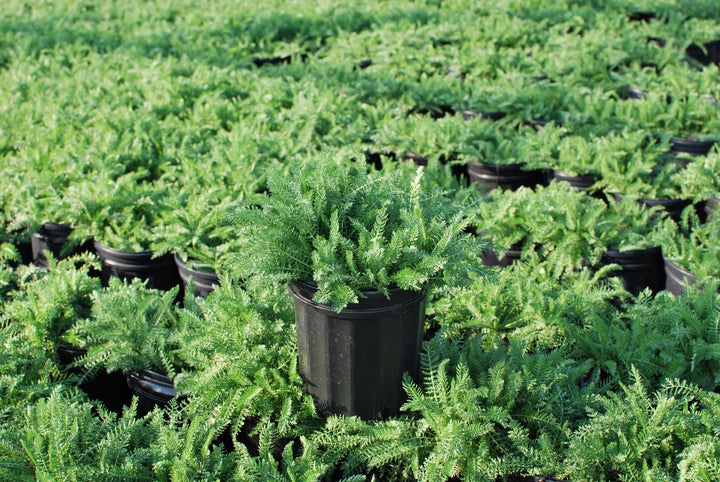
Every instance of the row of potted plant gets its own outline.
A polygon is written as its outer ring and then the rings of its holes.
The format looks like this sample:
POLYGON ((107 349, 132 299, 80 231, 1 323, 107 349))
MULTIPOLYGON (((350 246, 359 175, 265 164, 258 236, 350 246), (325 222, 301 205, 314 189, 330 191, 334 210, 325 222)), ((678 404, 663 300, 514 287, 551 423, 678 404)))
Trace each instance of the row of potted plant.
MULTIPOLYGON (((699 64, 691 47, 711 41, 718 7, 706 1, 653 5, 654 18, 620 4, 572 1, 525 6, 512 2, 471 7, 461 2, 340 6, 320 2, 300 16, 279 1, 262 13, 250 5, 216 4, 200 11, 187 5, 117 9, 117 5, 9 5, 13 28, 0 33, 9 53, 0 53, 3 122, 3 184, 20 188, 3 190, 4 241, 27 240, 44 221, 68 223, 76 240, 92 237, 126 250, 182 251, 197 259, 204 250, 238 255, 229 266, 245 278, 242 285, 227 278, 207 302, 186 297, 183 308, 172 303, 176 291, 163 294, 140 284, 107 279, 105 289, 81 272, 81 311, 73 313, 73 294, 37 299, 77 271, 77 258, 61 266, 48 257, 50 271, 2 266, 3 419, 0 467, 11 479, 65 475, 193 479, 214 474, 217 478, 488 479, 542 475, 593 480, 623 476, 713 478, 712 455, 719 452, 711 430, 717 424, 715 286, 679 299, 669 296, 629 298, 603 268, 594 276, 574 254, 586 250, 594 260, 630 213, 654 226, 661 217, 624 201, 621 212, 576 194, 577 212, 543 208, 542 214, 565 222, 545 232, 526 230, 534 244, 522 262, 502 271, 481 266, 483 239, 463 231, 510 196, 558 203, 557 186, 479 197, 476 187, 454 177, 460 164, 484 160, 548 162, 561 149, 590 146, 582 158, 608 159, 627 174, 637 159, 652 161, 652 175, 629 180, 656 194, 679 166, 662 162, 673 137, 713 132, 716 66, 699 64), (124 387, 154 383, 166 395, 176 390, 188 398, 134 421, 153 406, 133 407, 120 419, 93 405, 98 394, 87 369, 119 370, 124 387), (66 340, 88 350, 69 371, 59 365, 22 305, 37 301, 48 324, 59 312, 66 340), (423 378, 388 377, 376 393, 369 387, 379 366, 347 355, 354 350, 423 378), (342 147, 348 143, 359 148, 316 163, 321 146, 342 147), (333 348, 317 356, 304 351, 321 339, 334 340, 333 348), (608 214, 606 234, 589 227, 590 215, 608 214), (365 150, 378 155, 380 173, 359 162, 365 150), (354 338, 362 311, 371 311, 371 326, 354 338), (625 86, 640 86, 645 98, 623 99, 625 86), (333 386, 325 373, 358 374, 333 386), (235 212, 234 228, 219 221, 226 211, 235 212), (522 87, 508 103, 507 85, 522 87), (458 29, 457 19, 469 16, 475 21, 458 29), (85 394, 69 388, 76 375, 85 394), (328 416, 337 412, 382 419, 328 416), (394 301, 412 308, 398 314, 394 301)), ((717 193, 713 154, 692 161, 685 172, 700 176, 701 201, 717 193)), ((688 218, 680 228, 693 242, 713 226, 688 218)), ((699 251, 713 256, 713 243, 701 241, 699 251)))
POLYGON ((453 288, 440 286, 429 301, 428 329, 435 327, 423 347, 423 378, 403 383, 408 397, 401 415, 381 422, 334 416, 319 420, 312 399, 302 391, 303 380, 297 371, 291 296, 283 287, 256 277, 244 288, 229 282, 202 302, 173 306, 172 294, 149 289, 140 283, 114 282, 104 289, 76 259, 58 263, 52 271, 29 268, 35 275, 15 278, 12 285, 23 290, 3 302, 4 377, 20 377, 23 382, 4 386, 2 469, 4 475, 77 473, 161 477, 168 471, 177 474, 222 473, 237 478, 264 467, 264 474, 290 473, 313 466, 312 478, 362 476, 381 473, 387 478, 506 477, 529 470, 558 478, 599 478, 639 471, 656 475, 713 474, 706 455, 717 447, 706 435, 716 421, 716 358, 710 350, 718 335, 704 320, 718 308, 715 287, 678 299, 665 294, 616 307, 616 300, 628 299, 620 284, 584 269, 555 276, 551 265, 530 259, 453 288), (118 368, 130 373, 150 368, 174 377, 172 388, 188 398, 181 404, 168 398, 144 418, 136 401, 118 417, 70 387, 74 382, 101 367, 110 372, 118 368), (61 341, 83 344, 88 353, 74 363, 82 370, 74 375, 61 365, 52 349, 61 341), (254 415, 260 419, 253 429, 258 436, 255 456, 243 428, 254 415), (644 430, 674 438, 672 448, 647 435, 644 430), (605 427, 640 451, 615 443, 605 427), (444 443, 461 442, 461 451, 445 452, 444 443), (230 441, 225 446, 221 433, 230 425, 230 441), (117 463, 105 465, 108 449, 117 463), (169 457, 168 448, 187 447, 169 457), (86 443, 100 450, 82 450, 86 443), (588 419, 587 407, 597 409, 588 419))

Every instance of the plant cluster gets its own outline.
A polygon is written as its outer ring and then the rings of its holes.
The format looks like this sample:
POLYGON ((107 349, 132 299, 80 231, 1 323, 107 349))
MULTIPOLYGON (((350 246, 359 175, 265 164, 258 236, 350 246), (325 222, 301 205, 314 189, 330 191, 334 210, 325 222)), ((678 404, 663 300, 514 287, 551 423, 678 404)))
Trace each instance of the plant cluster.
POLYGON ((715 0, 622 0, 375 1, 340 4, 328 0, 250 3, 153 0, 149 2, 30 2, 7 0, 0 17, 0 480, 515 480, 529 477, 571 480, 720 480, 719 320, 716 211, 703 225, 689 207, 678 223, 634 204, 635 199, 681 198, 699 203, 719 196, 718 150, 677 154, 682 141, 718 141, 720 4, 715 0), (364 289, 429 289, 421 378, 404 382, 407 402, 399 415, 376 421, 318 414, 298 372, 291 297, 283 282, 300 278, 319 285, 317 300, 339 308, 360 298, 364 289), (157 291, 139 282, 114 281, 103 288, 94 276, 99 261, 91 254, 49 261, 49 270, 25 265, 30 236, 46 221, 72 226, 71 244, 92 238, 112 248, 177 253, 184 262, 221 272, 222 284, 206 300, 157 291), (702 280, 680 298, 666 293, 630 295, 610 273, 614 268, 588 269, 605 250, 641 247, 661 243, 665 254, 694 271, 702 280), (557 184, 481 196, 462 173, 469 161, 596 176, 593 190, 605 190, 609 204, 557 184), (93 388, 138 369, 169 375, 176 397, 143 415, 138 398, 117 412, 93 388), (484 230, 500 250, 521 242, 523 262, 501 269, 481 266, 484 230), (287 251, 268 252, 269 243, 286 243, 287 251), (75 351, 72 362, 59 356, 64 347, 75 351))

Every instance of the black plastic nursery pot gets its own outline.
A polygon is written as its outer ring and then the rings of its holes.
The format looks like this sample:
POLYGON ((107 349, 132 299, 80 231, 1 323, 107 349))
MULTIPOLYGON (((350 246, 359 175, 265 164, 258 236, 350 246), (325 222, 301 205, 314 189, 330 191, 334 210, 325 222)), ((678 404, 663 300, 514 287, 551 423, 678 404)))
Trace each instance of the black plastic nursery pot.
POLYGON ((182 282, 183 291, 185 291, 191 276, 194 280, 195 291, 194 294, 203 298, 206 298, 220 283, 218 275, 213 272, 194 269, 188 267, 178 255, 174 255, 174 259, 182 282))
POLYGON ((706 214, 707 218, 713 215, 717 210, 718 203, 718 199, 716 198, 711 198, 704 202, 704 210, 706 214))
POLYGON ((522 252, 522 243, 516 243, 503 253, 502 258, 499 258, 494 250, 490 250, 484 251, 481 258, 484 265, 487 266, 491 266, 506 267, 521 260, 522 252))
POLYGON ((703 45, 702 47, 696 44, 689 45, 686 49, 686 55, 692 58, 703 65, 717 64, 720 63, 720 40, 714 40, 703 45))
POLYGON ((21 241, 12 243, 16 248, 20 258, 18 262, 12 261, 9 266, 17 267, 18 264, 28 265, 33 261, 31 241, 21 241))
POLYGON ((36 266, 48 267, 48 261, 44 253, 44 249, 50 251, 56 258, 60 258, 64 245, 67 241, 68 237, 72 232, 72 228, 66 224, 44 223, 37 232, 31 235, 31 243, 33 262, 36 266))
POLYGON ((153 259, 153 251, 133 252, 126 252, 106 247, 95 240, 94 245, 96 252, 101 259, 102 267, 101 277, 103 285, 107 286, 110 279, 114 277, 126 280, 137 278, 147 281, 148 287, 163 290, 169 290, 180 283, 177 267, 172 254, 168 253, 162 256, 153 259))
POLYGON ((668 258, 664 257, 664 265, 666 276, 666 290, 674 295, 678 296, 682 296, 686 285, 691 286, 697 284, 697 276, 676 264, 668 258))
POLYGON ((478 184, 481 186, 480 192, 487 193, 497 188, 505 190, 515 190, 522 186, 533 187, 546 184, 547 176, 543 170, 524 170, 525 163, 503 165, 468 161, 466 164, 468 177, 470 181, 478 184))
MULTIPOLYGON (((86 393, 89 398, 100 401, 109 410, 118 414, 122 412, 123 408, 131 403, 132 395, 124 374, 119 371, 108 373, 103 367, 91 377, 86 376, 77 386, 86 393)), ((74 346, 61 344, 56 347, 60 367, 67 372, 81 377, 84 371, 83 367, 71 367, 73 363, 86 354, 87 350, 74 346)))
POLYGON ((381 419, 397 413, 406 399, 402 385, 403 375, 407 372, 413 379, 419 375, 419 353, 422 341, 427 293, 396 289, 390 290, 390 300, 378 291, 364 291, 359 303, 350 305, 338 313, 329 306, 316 303, 312 299, 317 290, 313 284, 299 281, 289 283, 289 289, 294 299, 300 373, 305 381, 305 389, 314 399, 319 411, 324 415, 341 414, 369 419, 381 419))
POLYGON ((671 139, 670 141, 671 147, 670 152, 676 154, 688 154, 694 156, 704 156, 708 154, 710 150, 716 143, 716 141, 699 141, 684 139, 671 139))
MULTIPOLYGON (((662 209, 666 216, 678 222, 680 221, 683 210, 692 204, 692 200, 678 199, 638 199, 636 202, 640 205, 647 208, 658 207, 662 209)), ((622 201, 622 195, 616 193, 612 193, 615 200, 619 205, 622 201)))
POLYGON ((683 199, 654 200, 644 199, 639 199, 637 202, 642 205, 648 207, 652 207, 659 206, 665 211, 666 215, 677 222, 679 222, 684 209, 692 204, 692 201, 683 199))
POLYGON ((554 170, 552 174, 554 179, 560 182, 565 182, 569 184, 574 188, 581 191, 588 191, 599 180, 597 176, 590 174, 578 175, 565 173, 560 171, 554 170))
MULTIPOLYGON (((73 228, 65 224, 49 223, 44 223, 39 230, 31 235, 31 244, 33 263, 38 266, 48 268, 48 261, 44 253, 44 249, 50 251, 56 259, 60 259, 65 258, 62 254, 64 248, 73 229, 73 228)), ((74 255, 88 250, 90 246, 83 244, 74 248, 68 255, 74 255)))
POLYGON ((632 100, 637 100, 645 98, 647 94, 645 91, 637 87, 630 85, 625 85, 618 89, 618 94, 621 99, 632 100))
POLYGON ((657 246, 652 248, 624 251, 608 250, 601 257, 600 265, 605 266, 611 264, 616 264, 620 267, 619 271, 612 274, 621 278, 625 290, 636 296, 647 287, 655 294, 665 289, 666 278, 665 269, 661 247, 657 246))
POLYGON ((466 110, 460 110, 461 115, 462 115, 464 120, 468 120, 480 116, 482 119, 492 121, 498 121, 504 119, 507 115, 507 113, 502 111, 497 111, 481 112, 470 110, 464 109, 466 110))
POLYGON ((137 417, 142 417, 151 411, 156 407, 163 407, 169 403, 172 398, 182 399, 186 397, 176 395, 173 380, 167 376, 148 370, 131 370, 125 373, 127 384, 133 395, 138 397, 137 417))

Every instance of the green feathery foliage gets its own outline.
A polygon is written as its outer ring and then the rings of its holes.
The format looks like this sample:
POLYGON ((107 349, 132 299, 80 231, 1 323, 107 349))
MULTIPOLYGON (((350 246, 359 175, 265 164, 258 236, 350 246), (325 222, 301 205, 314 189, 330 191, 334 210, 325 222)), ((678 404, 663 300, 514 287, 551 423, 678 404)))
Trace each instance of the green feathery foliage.
MULTIPOLYGON (((73 221, 74 230, 68 239, 74 243, 94 238, 108 247, 128 252, 153 250, 159 234, 155 229, 164 206, 161 201, 172 192, 170 185, 164 185, 159 181, 152 184, 143 183, 134 171, 109 180, 100 175, 77 183, 67 189, 66 197, 73 221)), ((156 255, 162 255, 163 251, 155 250, 156 255)))
POLYGON ((686 169, 678 173, 677 176, 681 181, 682 194, 687 198, 696 201, 703 201, 720 195, 720 148, 716 145, 706 156, 693 159, 688 165, 686 169))
POLYGON ((300 421, 315 413, 312 399, 302 391, 302 380, 297 370, 293 312, 286 288, 257 279, 245 281, 254 289, 246 290, 228 278, 201 304, 180 311, 183 328, 180 335, 182 342, 178 354, 191 369, 180 374, 176 380, 177 390, 190 396, 185 412, 194 417, 211 417, 216 431, 229 427, 233 434, 249 419, 256 418, 274 422, 280 435, 287 436, 300 421))
POLYGON ((669 381, 657 392, 649 393, 639 372, 632 369, 632 385, 622 385, 622 392, 610 392, 602 400, 602 408, 589 412, 590 420, 574 432, 569 445, 565 463, 568 471, 565 475, 579 480, 677 480, 681 472, 683 480, 713 480, 712 475, 717 474, 717 464, 707 460, 702 463, 697 460, 697 451, 705 451, 704 456, 710 456, 717 446, 707 441, 710 434, 717 436, 717 421, 708 423, 708 417, 703 413, 706 407, 716 414, 719 396, 698 389, 684 382, 669 381), (698 479, 687 479, 689 473, 700 475, 698 479))
POLYGON ((16 247, 12 244, 3 242, 4 243, 0 243, 0 304, 4 304, 5 301, 10 299, 10 293, 17 287, 18 277, 15 271, 11 265, 11 263, 16 263, 19 259, 19 254, 16 247))
POLYGON ((225 222, 226 212, 231 209, 236 202, 229 196, 222 197, 222 192, 217 188, 210 188, 200 193, 184 192, 163 201, 167 214, 163 216, 157 229, 157 241, 153 248, 161 252, 174 252, 191 268, 219 272, 225 260, 235 252, 240 251, 239 242, 232 226, 225 222))
POLYGON ((29 342, 45 351, 46 356, 58 362, 56 349, 66 331, 78 320, 89 316, 92 304, 91 297, 94 291, 100 289, 100 280, 89 275, 90 268, 99 269, 99 264, 94 254, 76 255, 58 262, 48 253, 49 269, 36 279, 24 285, 24 289, 6 306, 3 317, 23 330, 29 342))
POLYGON ((327 156, 321 161, 305 161, 290 172, 292 177, 274 175, 268 180, 269 194, 260 200, 260 206, 250 206, 232 213, 232 218, 241 234, 248 237, 248 242, 233 264, 241 276, 260 272, 277 281, 304 280, 318 285, 315 301, 328 304, 338 311, 362 297, 362 290, 374 289, 387 294, 392 287, 418 291, 440 282, 458 282, 482 268, 477 260, 483 244, 464 231, 470 221, 468 206, 448 203, 442 191, 422 183, 422 168, 414 178, 372 171, 363 163, 352 163, 327 156))
POLYGON ((50 257, 51 271, 39 268, 25 267, 9 271, 11 286, 17 290, 11 292, 11 299, 0 309, 0 343, 3 347, 0 354, 0 419, 15 417, 17 412, 38 398, 46 396, 53 388, 67 379, 67 375, 60 372, 56 349, 67 329, 79 318, 89 313, 91 292, 100 285, 98 281, 88 276, 88 269, 95 262, 91 256, 77 256, 58 263, 50 257))
POLYGON ((720 246, 717 242, 720 232, 720 216, 714 216, 705 223, 701 223, 695 211, 694 206, 688 206, 684 211, 679 222, 667 219, 653 232, 652 236, 656 243, 662 246, 664 256, 686 270, 698 277, 699 285, 711 279, 720 280, 720 266, 717 261, 720 257, 720 246))
POLYGON ((554 271, 552 262, 538 260, 538 256, 530 256, 523 261, 498 270, 494 277, 475 279, 472 284, 444 290, 433 300, 428 308, 427 324, 438 327, 442 336, 450 339, 470 335, 478 335, 486 349, 497 348, 513 342, 523 342, 529 351, 552 349, 567 342, 560 320, 574 320, 583 319, 593 313, 611 314, 616 311, 609 301, 622 299, 628 295, 617 278, 603 279, 610 268, 604 268, 593 273, 590 269, 554 271))
POLYGON ((168 481, 191 481, 200 480, 207 481, 232 480, 237 464, 238 457, 233 454, 224 454, 221 447, 209 443, 211 433, 213 428, 206 418, 188 419, 182 410, 175 402, 171 402, 164 410, 155 410, 145 418, 146 424, 146 432, 149 442, 145 451, 149 453, 147 464, 152 466, 152 475, 150 479, 168 481))
POLYGON ((106 289, 94 292, 92 296, 92 309, 89 317, 77 320, 66 336, 65 340, 78 347, 87 349, 87 353, 78 363, 83 365, 88 371, 86 377, 92 374, 103 366, 109 372, 120 370, 149 369, 173 377, 181 364, 176 352, 179 348, 179 342, 176 335, 179 331, 177 309, 174 305, 178 287, 166 292, 148 288, 142 280, 134 279, 130 283, 114 278, 106 289))
POLYGON ((563 183, 553 182, 548 186, 531 189, 522 187, 514 191, 494 192, 492 202, 480 204, 477 214, 477 229, 490 235, 495 244, 503 249, 519 244, 522 249, 522 257, 527 258, 534 251, 553 265, 552 270, 558 272, 569 269, 580 269, 588 265, 596 265, 605 251, 643 248, 653 246, 648 236, 662 220, 655 213, 659 208, 647 209, 628 199, 619 204, 613 202, 609 204, 578 191, 563 183))

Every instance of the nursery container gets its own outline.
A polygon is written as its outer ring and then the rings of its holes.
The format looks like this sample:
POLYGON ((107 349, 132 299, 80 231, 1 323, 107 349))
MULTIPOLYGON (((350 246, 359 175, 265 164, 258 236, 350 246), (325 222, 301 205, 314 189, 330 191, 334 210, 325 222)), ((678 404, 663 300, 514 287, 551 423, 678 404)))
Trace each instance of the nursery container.
POLYGON ((471 181, 481 185, 481 192, 487 193, 494 189, 499 188, 506 190, 514 190, 522 186, 533 187, 537 185, 542 185, 546 183, 546 176, 544 171, 540 170, 524 170, 525 163, 520 163, 504 165, 468 161, 466 164, 468 177, 471 181))
POLYGON ((94 245, 96 252, 101 259, 102 267, 101 279, 105 286, 109 283, 110 278, 115 277, 125 280, 136 278, 147 281, 147 287, 163 290, 168 290, 179 284, 178 270, 172 254, 168 253, 155 259, 153 251, 133 252, 128 252, 106 247, 95 240, 94 245))
POLYGON ((645 98, 647 95, 645 91, 637 87, 630 85, 623 85, 618 91, 619 96, 623 99, 632 100, 637 100, 645 98))
POLYGON ((427 293, 395 289, 390 290, 390 300, 378 291, 364 291, 359 303, 351 304, 340 312, 334 311, 329 305, 319 304, 312 300, 318 288, 309 283, 297 281, 288 285, 294 300, 298 347, 299 370, 305 381, 305 390, 312 395, 320 412, 326 414, 356 415, 364 419, 380 419, 397 413, 405 400, 402 383, 405 372, 416 379, 419 369, 419 352, 422 340, 427 293))
POLYGON ((683 290, 686 284, 693 285, 697 282, 697 276, 693 274, 689 271, 679 266, 672 261, 665 257, 664 258, 664 265, 666 276, 666 290, 677 296, 681 296, 683 294, 683 290))
MULTIPOLYGON (((62 253, 64 246, 73 230, 70 226, 64 224, 48 223, 44 223, 38 231, 31 236, 31 245, 33 262, 35 265, 48 268, 48 261, 44 253, 44 249, 50 251, 56 259, 63 259, 62 253)), ((70 255, 79 253, 87 250, 87 245, 74 247, 70 255)))
POLYGON ((598 180, 597 176, 590 174, 580 175, 568 174, 560 171, 554 170, 552 174, 554 179, 561 182, 567 182, 574 188, 581 191, 588 191, 598 180))
POLYGON ((488 250, 482 253, 482 261, 485 266, 493 266, 506 267, 518 261, 520 261, 522 253, 522 243, 516 243, 507 250, 505 252, 502 258, 498 258, 496 252, 493 250, 488 250))
POLYGON ((101 401, 107 409, 118 414, 122 413, 124 407, 130 405, 132 398, 132 393, 127 384, 125 376, 122 372, 118 371, 108 373, 105 369, 102 369, 91 378, 84 380, 79 386, 90 398, 101 401))
POLYGON ((497 121, 501 120, 507 116, 507 113, 502 111, 486 112, 479 112, 471 110, 460 110, 461 114, 466 121, 473 118, 479 116, 484 120, 497 121))
POLYGON ((708 217, 712 216, 716 212, 718 204, 718 199, 713 197, 707 200, 704 205, 704 210, 707 216, 708 217))
POLYGON ((70 365, 87 353, 86 349, 76 347, 71 345, 60 344, 56 346, 59 365, 63 370, 68 370, 73 373, 79 374, 79 369, 70 367, 70 365))
POLYGON ((689 45, 686 49, 686 55, 687 55, 700 63, 704 65, 709 65, 713 63, 717 64, 720 63, 720 39, 706 43, 702 47, 696 44, 689 45))
POLYGON ((640 199, 637 202, 646 207, 652 207, 659 206, 666 212, 668 217, 678 222, 680 221, 683 210, 692 204, 691 200, 677 199, 658 200, 640 199))
POLYGON ((17 241, 13 243, 20 257, 18 262, 11 262, 9 266, 17 267, 18 264, 22 264, 27 265, 31 263, 33 259, 31 241, 17 241))
POLYGON ((191 276, 193 277, 195 284, 195 295, 205 298, 206 297, 220 284, 218 275, 213 272, 194 269, 187 267, 187 266, 178 255, 174 255, 174 260, 177 266, 178 272, 182 282, 183 291, 185 290, 191 276))
POLYGON ((646 288, 650 288, 653 294, 665 289, 665 267, 661 247, 657 246, 652 248, 622 251, 609 250, 602 254, 600 265, 618 264, 621 270, 610 276, 619 276, 622 280, 624 288, 633 295, 637 295, 646 288))
MULTIPOLYGON (((132 393, 123 374, 119 371, 109 373, 103 368, 96 373, 81 380, 78 387, 86 393, 89 398, 101 401, 107 409, 116 413, 121 413, 124 407, 130 404, 132 397, 132 393)), ((87 354, 87 349, 61 344, 56 349, 60 367, 68 372, 81 377, 84 371, 83 366, 71 367, 71 364, 87 354)))
MULTIPOLYGON (((638 199, 636 202, 642 206, 647 207, 645 208, 659 207, 665 212, 667 217, 669 217, 677 222, 680 220, 683 210, 692 204, 693 201, 681 199, 662 199, 658 200, 654 199, 638 199)), ((612 193, 613 196, 617 204, 621 203, 623 198, 620 194, 612 193)))
POLYGON ((133 370, 125 373, 127 384, 133 395, 138 397, 137 417, 142 417, 151 411, 156 407, 163 407, 172 399, 176 397, 173 380, 171 378, 149 370, 133 370))
POLYGON ((670 139, 671 148, 670 153, 681 154, 688 154, 694 156, 704 156, 708 154, 711 148, 715 145, 716 141, 699 141, 684 139, 670 139))

